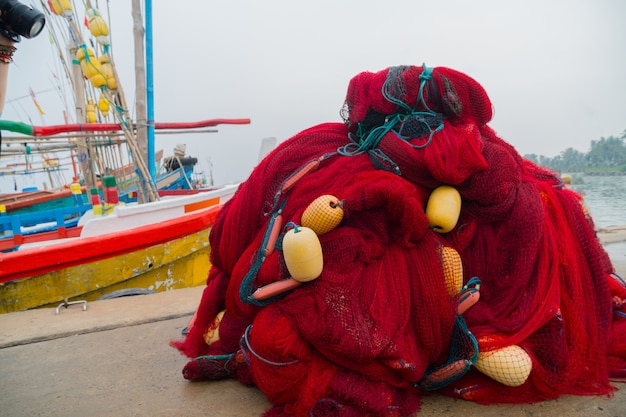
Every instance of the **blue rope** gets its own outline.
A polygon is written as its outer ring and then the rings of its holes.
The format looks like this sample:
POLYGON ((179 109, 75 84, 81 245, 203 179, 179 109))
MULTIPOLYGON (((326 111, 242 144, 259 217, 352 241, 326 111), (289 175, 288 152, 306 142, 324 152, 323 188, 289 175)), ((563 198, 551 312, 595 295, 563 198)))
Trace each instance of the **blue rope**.
POLYGON ((468 328, 464 319, 461 315, 457 315, 454 326, 448 358, 444 364, 437 366, 429 366, 426 370, 422 379, 413 383, 414 387, 427 391, 433 391, 448 385, 464 376, 477 361, 479 353, 479 346, 476 338, 468 328), (433 373, 456 361, 464 361, 464 367, 455 374, 442 381, 428 381, 428 377, 433 373))
POLYGON ((429 114, 435 114, 427 105, 424 98, 424 89, 427 84, 435 86, 431 83, 432 77, 433 68, 427 67, 423 63, 423 71, 419 77, 421 81, 420 82, 418 97, 416 104, 422 104, 425 109, 426 109, 429 114))
POLYGON ((626 282, 617 272, 613 272, 609 275, 612 275, 614 279, 620 283, 623 287, 626 287, 626 282))
POLYGON ((410 144, 413 148, 418 149, 424 148, 430 144, 435 133, 444 128, 443 119, 426 104, 425 95, 429 87, 436 88, 432 80, 433 69, 428 67, 424 64, 423 71, 420 75, 420 83, 417 100, 413 109, 406 102, 406 93, 403 76, 410 67, 406 66, 393 67, 389 69, 388 75, 382 88, 382 95, 389 102, 399 107, 401 111, 391 115, 387 116, 384 123, 367 131, 361 122, 357 125, 357 133, 348 135, 351 142, 337 149, 337 153, 344 156, 354 156, 369 152, 372 159, 376 158, 386 162, 393 167, 392 171, 399 171, 396 164, 380 150, 372 154, 372 151, 376 150, 382 138, 392 131, 399 139, 407 141, 415 138, 405 133, 406 123, 418 124, 422 127, 426 127, 428 132, 428 140, 423 144, 410 144), (426 110, 416 110, 420 106, 426 110), (431 124, 437 124, 434 128, 431 124))
POLYGON ((266 258, 265 253, 271 232, 278 216, 281 214, 287 200, 285 199, 277 211, 272 216, 268 224, 259 249, 256 254, 255 259, 246 275, 242 281, 240 288, 240 299, 245 303, 246 303, 258 306, 265 306, 276 300, 277 298, 286 295, 282 294, 262 301, 255 299, 252 295, 254 291, 253 285, 261 266, 266 258))
POLYGON ((363 136, 365 137, 357 143, 354 139, 354 135, 348 135, 352 142, 342 147, 338 148, 337 152, 342 155, 347 156, 353 156, 365 153, 376 148, 384 136, 391 131, 392 131, 396 124, 402 120, 399 114, 394 114, 391 119, 388 118, 384 124, 375 128, 363 136))
POLYGON ((467 291, 470 287, 474 287, 476 289, 480 289, 481 283, 481 282, 480 278, 476 277, 472 277, 472 278, 468 280, 468 282, 464 285, 461 293, 463 293, 467 291))
POLYGON ((254 351, 251 346, 249 340, 249 333, 253 325, 249 325, 244 332, 240 340, 240 346, 241 348, 247 363, 250 364, 250 360, 247 354, 248 352, 255 356, 258 359, 267 364, 275 366, 285 366, 295 364, 301 361, 297 359, 286 362, 275 362, 264 358, 254 351))

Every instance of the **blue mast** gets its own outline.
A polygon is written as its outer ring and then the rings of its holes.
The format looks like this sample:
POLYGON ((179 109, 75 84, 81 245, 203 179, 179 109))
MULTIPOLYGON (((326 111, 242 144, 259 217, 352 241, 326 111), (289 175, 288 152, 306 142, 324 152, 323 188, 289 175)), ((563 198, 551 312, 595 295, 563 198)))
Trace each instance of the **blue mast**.
POLYGON ((154 113, 153 62, 153 50, 152 27, 152 0, 145 0, 145 15, 146 37, 146 61, 147 115, 147 137, 148 169, 152 180, 156 182, 155 145, 154 113))

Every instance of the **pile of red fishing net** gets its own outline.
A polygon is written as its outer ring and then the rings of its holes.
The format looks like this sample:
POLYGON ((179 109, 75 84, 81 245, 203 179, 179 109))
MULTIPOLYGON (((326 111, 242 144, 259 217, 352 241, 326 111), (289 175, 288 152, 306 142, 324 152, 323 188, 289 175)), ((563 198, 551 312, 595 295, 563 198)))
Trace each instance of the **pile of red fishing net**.
POLYGON ((625 288, 595 235, 593 224, 578 195, 563 186, 557 175, 524 159, 486 125, 492 115, 492 105, 483 88, 473 79, 452 69, 406 66, 359 74, 351 80, 343 112, 345 122, 314 126, 279 145, 256 168, 222 210, 211 232, 212 266, 202 300, 185 339, 172 344, 192 359, 182 372, 188 380, 231 378, 259 386, 274 406, 265 416, 402 416, 417 412, 421 396, 430 389, 482 403, 504 402, 523 403, 555 398, 562 394, 605 395, 613 391, 609 378, 626 378, 625 288), (272 220, 280 213, 284 225, 299 225, 303 211, 320 195, 332 195, 341 200, 344 216, 339 226, 319 237, 323 253, 323 270, 319 278, 268 300, 254 300, 255 289, 289 277, 281 248, 282 233, 273 251, 264 252, 272 220), (477 353, 495 351, 514 345, 519 346, 532 362, 531 374, 518 386, 505 385, 470 366, 435 387, 426 383, 433 371, 453 362, 475 365, 477 353), (442 183, 457 188, 462 200, 461 214, 454 230, 443 234, 431 229, 424 210, 431 192, 442 183), (464 284, 476 277, 480 283, 480 300, 461 316, 457 312, 459 297, 446 290, 443 247, 455 248, 462 260, 464 284), (221 322, 215 318, 225 309, 221 322))

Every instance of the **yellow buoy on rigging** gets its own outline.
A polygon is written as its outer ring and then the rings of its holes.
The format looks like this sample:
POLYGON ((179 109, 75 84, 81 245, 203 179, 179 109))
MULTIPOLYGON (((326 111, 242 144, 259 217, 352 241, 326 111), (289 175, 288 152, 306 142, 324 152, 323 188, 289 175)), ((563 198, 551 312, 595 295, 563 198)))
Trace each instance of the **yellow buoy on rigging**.
POLYGON ((104 46, 110 44, 109 37, 108 38, 109 33, 108 26, 103 18, 96 9, 91 8, 86 10, 87 21, 87 25, 90 32, 96 39, 99 44, 104 46))
POLYGON ((110 56, 105 54, 100 56, 99 59, 103 73, 106 79, 106 85, 109 90, 117 90, 117 85, 112 65, 110 61, 110 56))
POLYGON ((95 88, 99 88, 107 83, 100 61, 96 59, 92 50, 83 45, 76 51, 76 57, 80 64, 82 72, 95 88))
POLYGON ((71 3, 71 1, 67 0, 49 0, 48 2, 51 12, 57 15, 62 15, 68 17, 72 15, 73 9, 71 3))
POLYGON ((98 103, 98 108, 103 116, 106 117, 108 114, 110 107, 108 99, 103 95, 101 95, 99 100, 98 103))
POLYGON ((90 123, 94 123, 97 121, 96 108, 95 103, 91 100, 90 99, 88 103, 86 106, 86 118, 89 124, 90 123))

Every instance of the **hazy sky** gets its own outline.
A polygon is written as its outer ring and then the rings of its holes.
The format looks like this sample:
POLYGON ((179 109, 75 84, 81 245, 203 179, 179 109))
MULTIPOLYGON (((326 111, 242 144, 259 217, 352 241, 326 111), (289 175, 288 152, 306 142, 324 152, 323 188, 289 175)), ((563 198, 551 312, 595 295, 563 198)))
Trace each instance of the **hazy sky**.
MULTIPOLYGON (((251 118, 250 126, 218 126, 219 133, 157 137, 157 146, 169 154, 177 143, 185 143, 205 168, 210 157, 217 184, 244 179, 255 164, 261 138, 274 136, 280 142, 306 128, 322 122, 341 121, 339 114, 350 78, 363 71, 376 71, 395 65, 445 66, 464 72, 482 84, 493 102, 495 115, 490 125, 522 154, 533 153, 553 156, 570 147, 586 152, 592 139, 621 135, 626 129, 626 0, 531 0, 519 1, 459 0, 429 1, 319 0, 308 2, 276 0, 178 1, 153 0, 155 121, 194 121, 213 118, 251 118)), ((35 124, 60 124, 63 105, 52 87, 52 74, 58 71, 47 34, 34 39, 24 39, 18 46, 10 74, 7 104, 2 118, 27 122, 27 113, 35 124), (27 96, 31 86, 46 114, 40 118, 30 97, 16 100, 19 96, 27 96)), ((111 8, 112 50, 128 102, 134 101, 134 77, 131 0, 95 1, 103 15, 111 8)))

